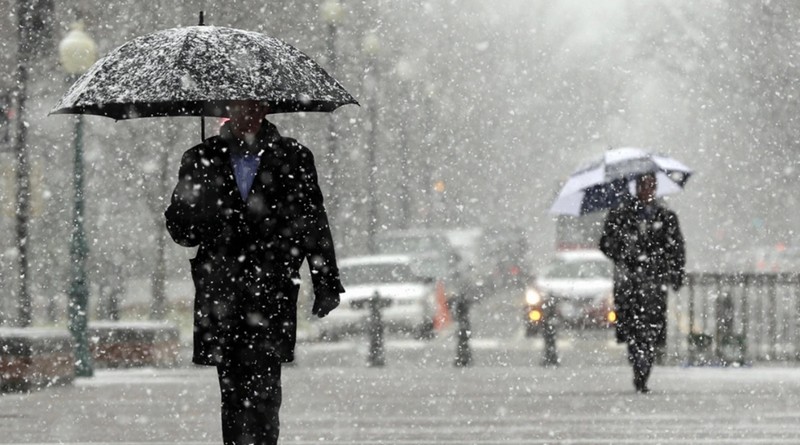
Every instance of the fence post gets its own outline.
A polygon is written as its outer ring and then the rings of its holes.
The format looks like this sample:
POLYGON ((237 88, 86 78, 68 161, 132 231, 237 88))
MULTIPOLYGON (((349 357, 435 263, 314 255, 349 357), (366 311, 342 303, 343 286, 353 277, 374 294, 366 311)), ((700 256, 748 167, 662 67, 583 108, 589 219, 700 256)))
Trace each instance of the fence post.
POLYGON ((455 314, 458 324, 456 358, 454 362, 454 366, 459 367, 465 367, 470 365, 472 361, 472 355, 469 343, 469 339, 471 332, 469 317, 469 303, 464 295, 460 295, 454 299, 454 308, 455 314))
POLYGON ((696 278, 695 274, 690 274, 688 278, 689 296, 689 305, 688 309, 689 321, 689 330, 690 332, 694 331, 694 327, 695 295, 695 284, 696 278))
MULTIPOLYGON (((702 292, 702 300, 701 317, 702 321, 701 328, 701 333, 704 334, 709 331, 708 327, 709 319, 709 309, 710 294, 708 291, 709 286, 707 282, 704 287, 706 288, 706 292, 702 292)), ((709 274, 708 277, 713 279, 717 284, 719 281, 719 275, 715 274, 709 274)))
POLYGON ((769 352, 770 360, 775 360, 777 353, 777 326, 778 322, 777 307, 777 294, 776 290, 777 284, 777 275, 771 275, 769 280, 768 303, 770 306, 767 311, 771 316, 771 322, 768 327, 769 343, 769 352))
POLYGON ((795 342, 794 350, 795 354, 795 360, 800 360, 800 274, 794 272, 792 275, 793 287, 793 296, 795 300, 795 317, 794 315, 795 324, 794 328, 795 342))
POLYGON ((743 286, 742 309, 741 307, 742 315, 742 340, 743 344, 742 348, 742 357, 743 363, 747 361, 749 346, 749 316, 750 314, 749 301, 750 283, 753 275, 749 273, 744 275, 743 286))
POLYGON ((369 348, 367 361, 368 367, 381 367, 385 365, 384 346, 383 338, 384 328, 382 317, 381 310, 387 307, 391 304, 391 300, 382 298, 377 290, 371 297, 363 300, 356 300, 351 302, 352 307, 358 309, 366 309, 368 312, 365 329, 369 342, 369 348))
POLYGON ((381 367, 385 365, 384 343, 383 340, 384 327, 381 312, 382 308, 388 306, 382 299, 377 290, 369 300, 369 330, 370 344, 368 360, 369 367, 381 367))
POLYGON ((556 336, 557 299, 553 297, 548 297, 542 306, 544 323, 543 337, 545 346, 542 365, 548 367, 557 367, 560 361, 557 353, 556 336))
MULTIPOLYGON (((695 273, 690 273, 687 278, 689 291, 688 296, 688 334, 685 336, 687 356, 690 356, 693 348, 692 341, 694 330, 695 292, 695 288, 697 277, 695 273)), ((690 361, 691 357, 689 357, 690 361)))
POLYGON ((715 319, 716 323, 715 338, 716 345, 715 349, 716 357, 723 366, 727 366, 733 363, 741 363, 741 354, 738 342, 735 333, 734 323, 735 319, 735 307, 733 298, 730 292, 720 293, 715 306, 715 319))

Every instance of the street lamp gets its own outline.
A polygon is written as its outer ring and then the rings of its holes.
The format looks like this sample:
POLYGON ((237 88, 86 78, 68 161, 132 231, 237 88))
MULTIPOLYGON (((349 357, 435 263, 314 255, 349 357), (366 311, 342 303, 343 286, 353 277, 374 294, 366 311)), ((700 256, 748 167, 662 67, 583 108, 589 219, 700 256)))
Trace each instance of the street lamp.
MULTIPOLYGON (((412 99, 406 99, 401 109, 400 133, 401 181, 400 187, 401 191, 401 206, 402 214, 401 218, 402 228, 406 229, 409 227, 411 210, 411 194, 409 169, 412 156, 411 156, 407 130, 408 124, 407 120, 410 116, 409 109, 409 103, 412 99)), ((400 58, 395 66, 395 73, 399 79, 400 95, 402 98, 407 94, 408 84, 414 77, 415 69, 413 62, 405 58, 400 58)))
POLYGON ((18 279, 19 283, 18 306, 18 326, 27 327, 32 323, 32 304, 28 286, 29 277, 28 268, 28 237, 30 204, 29 200, 30 186, 30 169, 26 142, 27 136, 26 108, 27 95, 28 73, 33 45, 33 37, 30 24, 31 20, 30 14, 26 13, 26 8, 23 2, 19 0, 17 9, 18 25, 18 61, 16 77, 17 88, 16 97, 16 136, 15 140, 17 161, 16 182, 17 186, 16 195, 16 209, 15 214, 16 222, 17 259, 19 264, 18 279))
MULTIPOLYGON (((337 26, 341 21, 343 14, 343 9, 341 3, 337 0, 326 0, 320 5, 319 12, 320 18, 325 25, 327 30, 326 37, 330 74, 335 76, 337 68, 336 45, 337 26)), ((339 197, 337 192, 338 178, 337 157, 338 145, 336 127, 333 113, 331 113, 328 122, 328 145, 329 175, 329 186, 330 208, 328 213, 335 219, 338 214, 339 206, 339 197)))
MULTIPOLYGON (((74 141, 74 161, 73 184, 75 196, 72 230, 70 244, 70 281, 68 310, 69 314, 69 329, 75 341, 75 368, 77 376, 85 377, 92 376, 93 371, 86 332, 88 313, 88 283, 85 264, 88 253, 88 248, 84 228, 83 151, 82 143, 83 129, 83 116, 79 113, 76 118, 74 141)), ((70 31, 59 44, 59 56, 64 71, 74 80, 94 63, 97 57, 96 45, 89 35, 84 32, 82 23, 78 22, 72 25, 70 31)))
POLYGON ((373 31, 365 35, 362 44, 362 49, 368 58, 368 72, 371 77, 372 88, 368 95, 370 127, 368 138, 368 188, 369 198, 367 238, 367 247, 370 254, 376 253, 376 238, 378 220, 377 197, 377 169, 376 162, 377 140, 377 112, 378 76, 376 59, 380 49, 380 40, 373 31))
POLYGON ((430 82, 426 82, 424 88, 424 98, 423 102, 425 109, 425 127, 424 132, 425 136, 423 145, 425 154, 424 158, 423 173, 423 190, 425 190, 425 194, 427 209, 425 216, 425 227, 431 227, 431 212, 434 202, 431 188, 433 183, 433 175, 432 154, 436 145, 433 137, 435 129, 434 124, 433 102, 436 92, 436 87, 434 83, 430 82))

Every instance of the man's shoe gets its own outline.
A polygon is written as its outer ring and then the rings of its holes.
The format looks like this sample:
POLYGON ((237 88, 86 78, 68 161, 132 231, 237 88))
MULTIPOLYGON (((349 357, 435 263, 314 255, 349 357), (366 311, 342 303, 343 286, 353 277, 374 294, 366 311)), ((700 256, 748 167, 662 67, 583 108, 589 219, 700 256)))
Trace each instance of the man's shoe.
POLYGON ((643 387, 642 380, 640 375, 634 371, 634 375, 633 382, 636 392, 640 392, 643 387))
POLYGON ((633 382, 637 393, 646 393, 650 392, 650 391, 646 384, 646 377, 642 375, 638 372, 634 370, 634 375, 633 382))

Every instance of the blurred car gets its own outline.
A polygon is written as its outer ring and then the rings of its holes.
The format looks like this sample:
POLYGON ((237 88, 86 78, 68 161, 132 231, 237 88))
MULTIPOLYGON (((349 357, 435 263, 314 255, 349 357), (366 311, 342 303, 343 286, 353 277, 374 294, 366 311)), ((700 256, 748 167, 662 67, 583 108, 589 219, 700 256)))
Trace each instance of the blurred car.
POLYGON ((424 229, 412 229, 408 230, 395 230, 383 232, 376 236, 376 249, 378 254, 401 254, 429 258, 433 262, 437 256, 441 268, 435 271, 437 277, 446 277, 450 275, 453 269, 461 261, 461 257, 444 232, 438 230, 424 229))
POLYGON ((378 293, 381 298, 388 300, 389 305, 381 311, 383 321, 388 331, 412 333, 420 338, 430 338, 433 334, 433 320, 436 308, 435 279, 436 272, 424 258, 407 255, 376 255, 346 258, 340 261, 339 266, 341 279, 346 291, 340 295, 341 305, 324 318, 315 322, 319 338, 336 339, 343 335, 363 332, 364 324, 368 316, 368 310, 365 306, 365 301, 378 293))
POLYGON ((755 262, 755 268, 756 272, 775 273, 796 272, 800 270, 800 249, 796 246, 786 246, 783 242, 769 248, 761 249, 759 252, 760 254, 755 262))
POLYGON ((484 230, 478 242, 478 260, 476 264, 476 269, 487 287, 494 290, 501 290, 510 289, 520 291, 528 281, 528 272, 530 268, 528 257, 528 243, 526 234, 522 229, 513 227, 497 227, 484 230))
POLYGON ((616 319, 613 307, 613 263, 599 251, 595 250, 560 251, 532 284, 525 289, 524 322, 527 336, 535 335, 540 332, 547 316, 554 316, 556 323, 570 327, 610 327, 616 319), (545 311, 547 301, 555 303, 553 311, 545 311))
POLYGON ((479 256, 479 243, 483 234, 483 229, 476 227, 458 228, 449 229, 443 232, 450 244, 461 257, 463 263, 475 266, 478 262, 479 256))

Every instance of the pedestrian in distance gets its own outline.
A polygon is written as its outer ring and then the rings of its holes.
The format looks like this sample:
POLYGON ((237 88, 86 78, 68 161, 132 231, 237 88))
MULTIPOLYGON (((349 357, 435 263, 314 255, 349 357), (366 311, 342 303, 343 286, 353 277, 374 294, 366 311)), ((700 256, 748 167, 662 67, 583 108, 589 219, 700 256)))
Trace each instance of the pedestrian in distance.
POLYGON ((617 342, 626 343, 628 347, 628 358, 633 367, 634 383, 637 392, 644 393, 649 392, 647 384, 657 352, 666 345, 667 295, 669 286, 676 291, 682 286, 685 274, 685 246, 676 214, 662 205, 655 198, 657 184, 655 174, 645 174, 636 179, 636 196, 628 196, 620 206, 609 211, 600 241, 600 250, 615 263, 614 288, 614 303, 617 316, 616 327, 617 342))
POLYGON ((339 296, 344 290, 340 282, 332 238, 311 151, 296 141, 282 136, 265 117, 269 110, 266 104, 256 101, 233 101, 228 105, 230 120, 221 127, 220 135, 209 138, 184 153, 181 163, 178 182, 165 215, 167 228, 175 242, 184 247, 198 247, 196 257, 190 260, 192 277, 195 285, 193 363, 217 367, 221 394, 222 433, 224 444, 277 444, 281 398, 281 365, 294 359, 299 271, 304 260, 308 261, 314 288, 313 314, 322 318, 339 305, 339 296))

